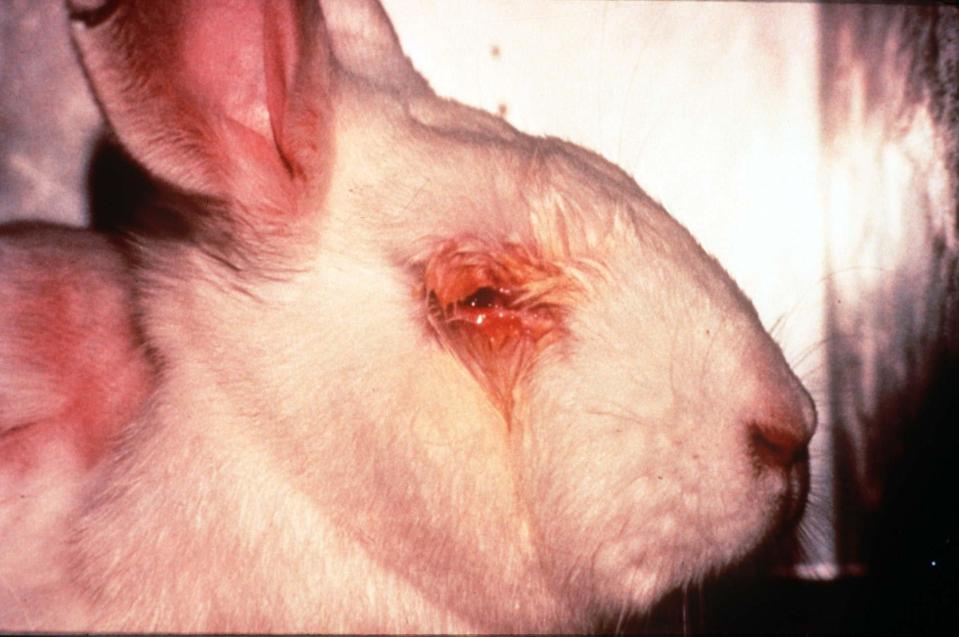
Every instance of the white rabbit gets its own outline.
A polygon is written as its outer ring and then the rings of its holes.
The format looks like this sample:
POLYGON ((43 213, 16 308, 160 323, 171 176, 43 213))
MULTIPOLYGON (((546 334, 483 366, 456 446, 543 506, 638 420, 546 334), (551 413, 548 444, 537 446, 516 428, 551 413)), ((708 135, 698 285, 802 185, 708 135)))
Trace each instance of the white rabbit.
POLYGON ((586 150, 555 139, 529 138, 495 117, 437 97, 404 57, 388 19, 374 0, 180 2, 72 0, 72 30, 87 75, 118 140, 169 192, 149 210, 156 219, 178 218, 182 231, 130 242, 131 274, 113 244, 80 231, 16 228, 0 241, 0 627, 86 630, 267 631, 580 631, 605 610, 644 610, 669 591, 743 557, 794 517, 806 498, 806 445, 815 427, 814 406, 742 293, 712 258, 623 172, 586 150))

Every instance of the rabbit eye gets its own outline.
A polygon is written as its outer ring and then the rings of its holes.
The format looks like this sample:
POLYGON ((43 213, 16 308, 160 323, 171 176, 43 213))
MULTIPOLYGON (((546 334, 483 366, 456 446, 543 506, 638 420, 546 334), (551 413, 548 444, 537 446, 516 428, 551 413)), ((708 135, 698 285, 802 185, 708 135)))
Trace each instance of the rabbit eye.
POLYGON ((459 301, 459 306, 475 309, 489 309, 502 308, 508 305, 508 299, 504 290, 500 290, 490 287, 480 287, 472 294, 459 301))
POLYGON ((561 323, 576 288, 558 267, 540 259, 523 245, 512 244, 490 246, 466 237, 442 245, 417 275, 423 283, 416 288, 415 296, 426 301, 427 319, 440 343, 447 347, 484 387, 493 402, 509 419, 513 406, 514 387, 544 348, 557 341, 565 332, 561 323))
POLYGON ((509 290, 487 286, 477 288, 474 292, 457 301, 447 312, 448 320, 459 321, 481 328, 494 340, 502 340, 516 334, 522 330, 522 319, 518 312, 514 311, 512 307, 512 295, 509 290))

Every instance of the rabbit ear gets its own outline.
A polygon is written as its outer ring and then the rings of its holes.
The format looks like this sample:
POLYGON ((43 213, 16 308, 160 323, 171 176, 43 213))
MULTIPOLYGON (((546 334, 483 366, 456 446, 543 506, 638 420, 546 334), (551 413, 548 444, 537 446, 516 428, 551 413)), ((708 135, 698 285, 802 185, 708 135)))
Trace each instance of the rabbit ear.
POLYGON ((152 369, 141 346, 130 308, 129 275, 125 262, 107 239, 87 232, 24 224, 0 227, 0 308, 0 405, 0 484, 5 473, 21 474, 50 464, 45 452, 56 446, 71 454, 83 465, 92 465, 101 460, 111 438, 135 415, 153 384, 152 369))
POLYGON ((163 0, 70 0, 73 34, 95 92, 112 127, 126 148, 154 174, 184 190, 239 202, 243 207, 287 209, 290 184, 320 174, 329 147, 330 57, 323 18, 315 2, 287 0, 163 0))
POLYGON ((563 335, 563 320, 566 310, 576 297, 578 287, 561 269, 521 244, 492 246, 473 238, 460 238, 442 245, 429 259, 424 272, 424 295, 427 299, 429 320, 441 342, 453 352, 478 380, 509 423, 516 385, 539 351, 563 335))
POLYGON ((323 0, 322 4, 332 48, 337 61, 344 69, 381 87, 394 89, 412 93, 429 90, 427 82, 419 75, 403 52, 389 18, 376 0, 323 0))

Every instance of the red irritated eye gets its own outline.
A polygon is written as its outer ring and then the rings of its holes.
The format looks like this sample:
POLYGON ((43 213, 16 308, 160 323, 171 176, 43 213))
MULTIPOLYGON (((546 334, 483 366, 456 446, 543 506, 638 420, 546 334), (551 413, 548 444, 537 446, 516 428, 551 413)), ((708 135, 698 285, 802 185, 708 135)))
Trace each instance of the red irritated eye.
POLYGON ((515 389, 540 352, 563 335, 562 318, 573 288, 555 267, 519 245, 492 247, 467 238, 443 245, 429 260, 423 273, 423 286, 417 289, 417 294, 425 294, 429 322, 440 342, 461 361, 485 389, 492 402, 501 409, 510 428, 515 389))
POLYGON ((508 290, 489 287, 480 287, 473 293, 457 301, 447 314, 447 320, 453 323, 468 323, 483 336, 488 339, 490 345, 500 345, 504 340, 518 336, 525 331, 525 327, 522 312, 511 308, 512 299, 508 290))
POLYGON ((459 305, 477 309, 488 309, 498 307, 503 307, 509 301, 505 297, 505 291, 495 289, 491 287, 481 287, 474 293, 460 301, 459 305))

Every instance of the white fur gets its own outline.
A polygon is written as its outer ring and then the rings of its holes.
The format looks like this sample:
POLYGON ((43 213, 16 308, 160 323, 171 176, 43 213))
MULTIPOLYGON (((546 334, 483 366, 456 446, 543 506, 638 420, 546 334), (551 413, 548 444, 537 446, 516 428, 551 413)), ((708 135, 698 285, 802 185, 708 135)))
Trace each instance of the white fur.
MULTIPOLYGON (((591 153, 556 140, 528 138, 493 117, 434 97, 388 41, 388 23, 357 39, 353 4, 324 3, 339 64, 332 106, 335 153, 324 195, 308 188, 295 201, 303 222, 281 258, 262 251, 227 266, 204 244, 142 240, 135 312, 160 369, 155 390, 105 459, 49 525, 69 540, 68 573, 61 575, 58 593, 71 603, 41 613, 34 585, 22 585, 23 613, 0 615, 4 626, 108 630, 430 632, 583 630, 598 612, 626 607, 642 611, 671 589, 743 556, 771 532, 796 469, 757 464, 748 423, 781 416, 806 441, 814 424, 812 405, 742 294, 713 259, 627 176, 591 153), (515 406, 507 415, 431 327, 422 279, 427 263, 443 243, 464 236, 486 245, 526 244, 570 283, 561 336, 539 351, 514 389, 515 406)), ((105 63, 80 40, 96 81, 105 63)), ((360 2, 357 16, 380 9, 360 2)), ((238 201, 258 189, 246 184, 238 201)), ((28 567, 16 563, 6 578, 28 567)))

